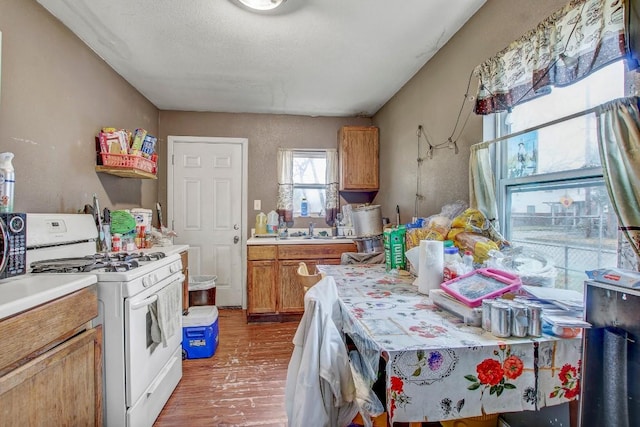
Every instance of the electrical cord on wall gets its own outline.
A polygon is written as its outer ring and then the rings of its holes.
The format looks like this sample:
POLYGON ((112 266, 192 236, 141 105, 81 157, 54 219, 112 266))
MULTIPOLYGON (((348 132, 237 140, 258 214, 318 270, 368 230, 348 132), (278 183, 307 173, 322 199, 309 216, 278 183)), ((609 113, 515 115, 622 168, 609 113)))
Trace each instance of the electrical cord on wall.
POLYGON ((472 71, 469 76, 466 90, 458 112, 454 127, 446 141, 436 144, 431 142, 433 138, 432 139, 422 125, 419 125, 417 131, 418 139, 423 135, 428 145, 427 154, 427 158, 432 159, 434 150, 443 148, 454 149, 455 154, 459 154, 459 149, 457 145, 457 142, 466 127, 473 108, 470 108, 460 129, 458 129, 466 101, 473 101, 475 97, 469 95, 469 91, 474 72, 472 71))

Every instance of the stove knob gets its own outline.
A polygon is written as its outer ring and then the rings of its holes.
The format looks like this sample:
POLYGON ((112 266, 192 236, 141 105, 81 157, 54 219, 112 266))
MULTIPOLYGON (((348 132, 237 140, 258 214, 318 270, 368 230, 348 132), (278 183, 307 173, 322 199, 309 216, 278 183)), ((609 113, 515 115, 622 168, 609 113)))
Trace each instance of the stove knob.
POLYGON ((171 273, 175 273, 181 271, 181 266, 177 263, 170 265, 170 271, 171 273))
POLYGON ((152 285, 153 284, 150 276, 146 276, 142 278, 142 283, 144 287, 148 287, 152 285))

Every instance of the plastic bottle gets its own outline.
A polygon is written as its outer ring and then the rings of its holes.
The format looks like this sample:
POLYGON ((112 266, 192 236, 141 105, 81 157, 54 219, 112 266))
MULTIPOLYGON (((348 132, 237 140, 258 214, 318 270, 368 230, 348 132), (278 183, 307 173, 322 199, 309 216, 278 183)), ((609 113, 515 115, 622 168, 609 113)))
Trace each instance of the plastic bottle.
POLYGON ((301 215, 302 217, 306 217, 309 215, 308 210, 308 202, 306 198, 307 197, 302 197, 301 204, 301 215))
POLYGON ((277 233, 278 225, 279 225, 278 220, 278 215, 275 211, 271 210, 267 215, 267 233, 272 234, 277 233))
POLYGON ((14 200, 15 172, 12 161, 14 154, 10 152, 0 153, 0 212, 13 212, 14 200))
POLYGON ((255 234, 266 234, 267 232, 266 225, 267 227, 267 216, 262 212, 260 212, 256 217, 255 230, 255 234))
POLYGON ((444 248, 444 254, 443 281, 451 280, 461 275, 463 266, 462 267, 461 259, 459 255, 458 248, 454 246, 444 248))
POLYGON ((472 272, 474 270, 473 261, 473 255, 471 251, 467 250, 466 250, 462 258, 462 263, 464 267, 464 274, 472 272))
POLYGON ((287 225, 284 219, 284 216, 280 216, 279 218, 278 233, 278 238, 284 239, 288 238, 288 230, 287 225))
POLYGON ((120 252, 122 249, 122 244, 121 235, 119 234, 113 234, 111 239, 112 251, 115 252, 120 252))

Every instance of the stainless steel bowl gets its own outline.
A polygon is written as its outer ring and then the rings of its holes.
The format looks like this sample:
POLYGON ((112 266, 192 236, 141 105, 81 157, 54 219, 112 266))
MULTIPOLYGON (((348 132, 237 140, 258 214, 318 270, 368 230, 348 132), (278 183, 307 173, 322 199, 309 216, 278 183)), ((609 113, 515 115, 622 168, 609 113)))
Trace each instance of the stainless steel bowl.
POLYGON ((383 252, 383 236, 381 233, 380 235, 369 237, 360 237, 352 238, 355 242, 359 253, 372 253, 383 252))

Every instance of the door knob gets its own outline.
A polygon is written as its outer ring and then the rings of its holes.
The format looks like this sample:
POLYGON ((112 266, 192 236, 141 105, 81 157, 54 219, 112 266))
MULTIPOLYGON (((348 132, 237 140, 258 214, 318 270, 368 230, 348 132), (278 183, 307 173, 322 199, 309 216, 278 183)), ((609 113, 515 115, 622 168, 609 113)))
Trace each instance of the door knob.
POLYGON ((234 244, 237 244, 240 240, 239 236, 234 236, 234 244))

